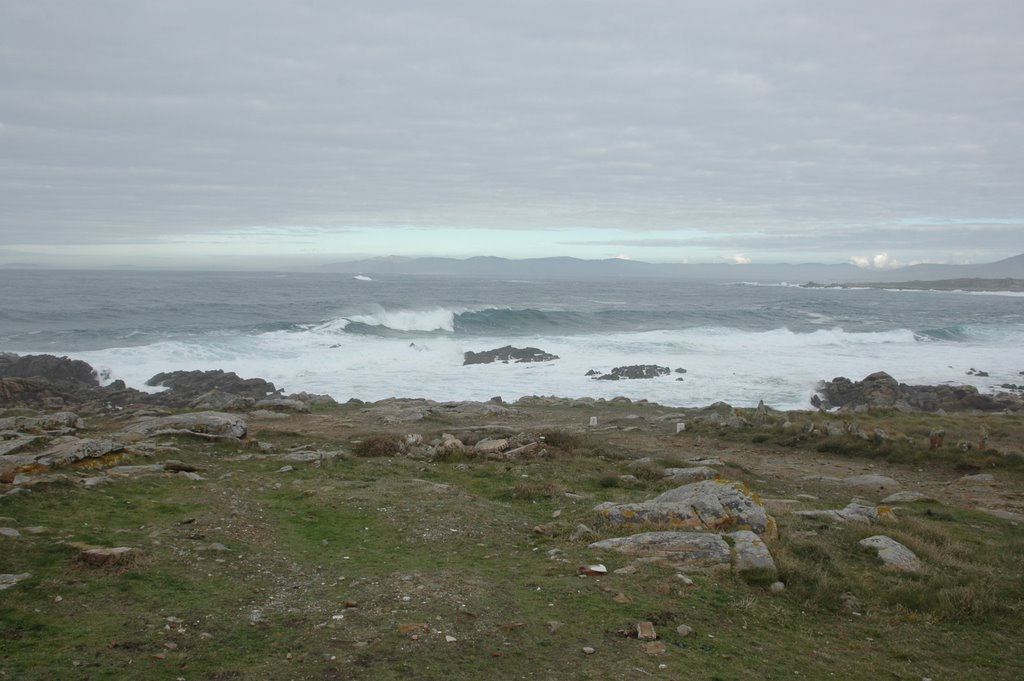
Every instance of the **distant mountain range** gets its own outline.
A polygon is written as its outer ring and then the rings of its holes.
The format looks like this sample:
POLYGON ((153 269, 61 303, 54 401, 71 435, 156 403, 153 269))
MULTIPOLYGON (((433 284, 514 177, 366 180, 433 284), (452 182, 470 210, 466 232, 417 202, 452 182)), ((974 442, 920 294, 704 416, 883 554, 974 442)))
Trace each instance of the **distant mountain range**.
POLYGON ((394 256, 323 265, 320 270, 367 275, 437 275, 495 279, 548 279, 671 278, 716 281, 786 282, 793 283, 817 282, 823 284, 839 283, 920 281, 981 278, 988 279, 1014 278, 1024 280, 1024 253, 993 263, 968 265, 923 264, 891 269, 864 269, 851 264, 802 263, 798 264, 663 264, 619 259, 587 260, 569 257, 514 259, 481 256, 465 259, 443 258, 409 258, 394 256))

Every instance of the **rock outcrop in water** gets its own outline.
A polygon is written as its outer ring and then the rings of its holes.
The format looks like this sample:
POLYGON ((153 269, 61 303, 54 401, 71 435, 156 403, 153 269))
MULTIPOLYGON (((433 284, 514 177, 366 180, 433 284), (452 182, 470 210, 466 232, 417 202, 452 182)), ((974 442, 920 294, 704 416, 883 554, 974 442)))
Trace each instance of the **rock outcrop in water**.
POLYGON ((974 386, 914 386, 900 383, 886 372, 876 372, 857 382, 844 377, 839 377, 819 383, 816 394, 810 399, 813 406, 825 410, 840 407, 846 409, 869 408, 894 408, 904 411, 920 411, 935 412, 940 410, 948 412, 973 410, 986 411, 1020 410, 1024 405, 1020 397, 1006 393, 991 395, 980 394, 974 386))
POLYGON ((485 364, 497 362, 508 363, 544 362, 560 359, 557 355, 549 354, 535 347, 517 348, 510 345, 491 350, 478 352, 467 351, 464 355, 463 365, 485 364))
POLYGON ((656 365, 630 365, 628 366, 616 367, 606 374, 594 376, 595 380, 647 379, 670 374, 671 372, 670 368, 656 365))

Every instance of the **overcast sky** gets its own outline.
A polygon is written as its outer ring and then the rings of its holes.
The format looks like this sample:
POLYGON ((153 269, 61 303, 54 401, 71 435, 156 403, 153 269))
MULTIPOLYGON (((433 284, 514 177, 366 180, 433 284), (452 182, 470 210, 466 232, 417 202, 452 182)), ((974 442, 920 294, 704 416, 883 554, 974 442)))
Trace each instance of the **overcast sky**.
POLYGON ((309 256, 331 261, 386 254, 621 257, 652 261, 857 262, 871 266, 918 262, 985 262, 1024 252, 1024 6, 1020 0, 679 1, 465 1, 137 0, 4 0, 0 5, 0 262, 68 264, 268 263, 309 256))

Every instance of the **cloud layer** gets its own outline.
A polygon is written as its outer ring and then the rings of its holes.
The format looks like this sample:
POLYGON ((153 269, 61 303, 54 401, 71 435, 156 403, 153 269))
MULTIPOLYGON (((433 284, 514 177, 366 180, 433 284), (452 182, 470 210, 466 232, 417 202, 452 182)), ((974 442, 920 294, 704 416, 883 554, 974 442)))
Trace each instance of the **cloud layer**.
POLYGON ((506 230, 594 230, 588 245, 641 258, 655 245, 683 258, 697 240, 709 256, 838 260, 882 252, 899 259, 993 258, 1020 252, 1024 210, 1024 41, 1018 39, 1024 8, 1018 1, 915 0, 847 3, 635 0, 630 2, 330 2, 143 0, 137 2, 9 1, 0 6, 0 229, 4 244, 45 249, 46 244, 157 244, 173 235, 245 236, 252 229, 319 228, 338 245, 338 234, 415 227, 506 230))

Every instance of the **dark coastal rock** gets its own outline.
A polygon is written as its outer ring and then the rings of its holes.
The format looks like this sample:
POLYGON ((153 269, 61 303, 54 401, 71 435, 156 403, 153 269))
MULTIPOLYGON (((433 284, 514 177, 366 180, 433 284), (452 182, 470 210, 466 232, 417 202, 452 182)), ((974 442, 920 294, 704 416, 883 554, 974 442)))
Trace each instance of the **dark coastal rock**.
POLYGON ((632 365, 613 368, 611 372, 596 377, 595 380, 647 379, 670 374, 671 370, 669 368, 656 365, 632 365))
POLYGON ((510 345, 487 351, 475 352, 469 351, 465 352, 463 365, 484 364, 498 362, 509 363, 544 362, 560 359, 557 355, 549 354, 535 347, 517 348, 510 345))
POLYGON ((886 372, 876 372, 857 382, 841 377, 819 383, 816 394, 811 401, 813 406, 825 410, 837 407, 852 409, 869 407, 896 408, 906 411, 920 411, 935 412, 941 410, 948 412, 973 410, 988 411, 1020 410, 1024 404, 1019 396, 1003 393, 995 395, 980 394, 974 386, 913 386, 900 383, 886 372))
POLYGON ((87 362, 49 355, 28 355, 19 357, 8 353, 0 356, 0 407, 24 407, 46 409, 59 409, 69 404, 92 404, 96 406, 121 407, 140 400, 144 393, 128 388, 122 380, 101 387, 97 372, 87 362))
POLYGON ((57 357, 53 355, 32 355, 20 356, 5 354, 0 360, 0 377, 44 379, 60 390, 73 391, 91 387, 98 387, 100 383, 96 372, 90 364, 80 360, 72 360, 66 357, 57 357))
POLYGON ((168 387, 167 391, 154 395, 150 401, 169 405, 186 406, 200 397, 215 391, 239 397, 260 400, 281 392, 272 383, 260 378, 244 379, 233 372, 226 372, 221 370, 197 371, 179 371, 159 373, 146 381, 146 385, 157 387, 168 387))

